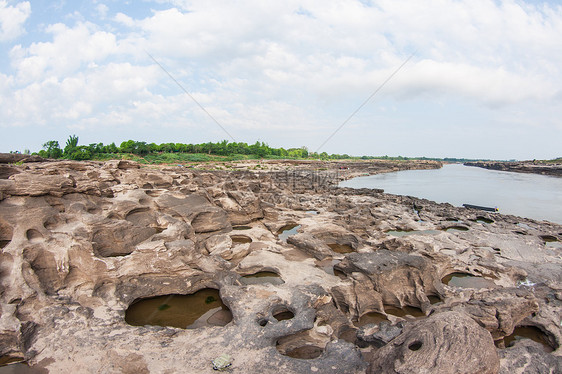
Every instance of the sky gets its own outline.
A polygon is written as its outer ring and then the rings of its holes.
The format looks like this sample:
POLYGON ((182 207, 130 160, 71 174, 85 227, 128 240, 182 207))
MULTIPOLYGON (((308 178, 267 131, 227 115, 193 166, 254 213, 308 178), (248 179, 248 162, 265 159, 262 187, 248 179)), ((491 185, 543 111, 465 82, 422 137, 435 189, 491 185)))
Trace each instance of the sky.
POLYGON ((500 159, 550 159, 562 156, 562 5, 557 1, 505 0, 288 0, 284 1, 238 0, 75 1, 56 0, 18 1, 0 0, 0 152, 40 150, 45 142, 56 139, 63 148, 69 135, 78 135, 80 144, 122 142, 130 139, 152 143, 199 143, 226 140, 252 144, 259 140, 273 147, 306 147, 311 151, 354 155, 450 157, 500 159))

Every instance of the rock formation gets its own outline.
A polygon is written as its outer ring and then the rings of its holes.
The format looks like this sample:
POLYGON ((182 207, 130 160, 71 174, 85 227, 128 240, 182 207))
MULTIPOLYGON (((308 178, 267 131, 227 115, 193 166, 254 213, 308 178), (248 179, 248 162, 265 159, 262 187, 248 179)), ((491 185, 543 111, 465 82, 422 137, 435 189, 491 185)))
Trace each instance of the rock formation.
POLYGON ((513 162, 482 161, 481 161, 475 162, 467 162, 463 165, 472 166, 493 170, 508 171, 512 172, 527 173, 549 175, 561 177, 562 175, 562 163, 545 163, 529 161, 513 162))
POLYGON ((143 167, 130 161, 94 162, 58 162, 2 166, 0 184, 0 363, 23 359, 35 372, 126 373, 213 373, 211 361, 228 354, 231 373, 544 373, 561 371, 562 265, 562 226, 508 215, 486 213, 368 189, 354 190, 334 187, 342 175, 332 173, 337 165, 321 171, 300 166, 294 170, 212 171, 173 166, 143 167), (166 297, 146 312, 152 317, 174 311, 174 298, 210 289, 218 290, 225 308, 211 308, 217 300, 209 295, 201 319, 173 328, 164 320, 139 326, 127 323, 128 307, 159 297, 166 297), (278 281, 246 281, 249 276, 278 276, 278 281), (294 226, 295 234, 283 240, 279 232, 294 226))

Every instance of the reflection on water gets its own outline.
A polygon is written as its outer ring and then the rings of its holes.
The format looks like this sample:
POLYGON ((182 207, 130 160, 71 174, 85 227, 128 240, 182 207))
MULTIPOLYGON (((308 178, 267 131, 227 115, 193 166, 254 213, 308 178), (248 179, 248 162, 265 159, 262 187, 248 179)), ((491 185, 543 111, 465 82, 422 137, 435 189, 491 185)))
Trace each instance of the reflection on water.
POLYGON ((285 242, 289 236, 297 234, 297 230, 300 229, 301 225, 291 224, 289 225, 283 226, 280 230, 279 228, 278 235, 279 239, 285 242))
POLYGON ((385 312, 392 315, 403 318, 414 317, 425 317, 425 314, 423 313, 421 309, 414 307, 409 306, 405 306, 402 308, 398 308, 391 306, 385 306, 385 312))
POLYGON ((252 228, 249 226, 235 226, 231 228, 234 230, 248 230, 252 228))
POLYGON ((125 315, 125 319, 128 324, 135 326, 153 325, 183 328, 195 328, 209 326, 223 326, 232 320, 232 315, 229 310, 220 298, 218 290, 212 289, 204 289, 190 295, 179 295, 177 294, 161 296, 139 300, 131 305, 127 310, 125 315))
POLYGON ((368 324, 377 324, 383 321, 388 321, 388 318, 383 314, 376 312, 370 312, 361 316, 358 321, 354 323, 357 327, 361 327, 368 324))
POLYGON ((47 371, 42 371, 38 369, 35 369, 29 366, 24 362, 17 362, 19 363, 15 363, 9 364, 5 366, 0 366, 0 374, 37 374, 42 372, 46 372, 47 371))
POLYGON ((452 164, 436 170, 409 170, 356 178, 341 182, 340 187, 365 188, 382 188, 388 193, 414 196, 440 202, 447 202, 460 207, 464 203, 483 206, 497 206, 501 213, 512 214, 541 220, 545 219, 553 222, 562 223, 562 193, 562 178, 532 174, 496 171, 473 167, 469 167, 458 164, 452 164))
MULTIPOLYGON (((547 336, 539 329, 533 326, 522 326, 515 328, 513 333, 503 339, 504 341, 505 347, 510 347, 514 345, 516 340, 526 339, 530 339, 536 342, 541 344, 546 352, 552 352, 553 348, 549 344, 547 336)), ((501 339, 499 342, 501 343, 501 339)))
POLYGON ((473 276, 469 274, 463 273, 453 273, 446 276, 442 279, 442 283, 452 286, 462 288, 494 288, 498 286, 492 281, 486 278, 473 276))
POLYGON ((277 273, 268 271, 263 271, 254 274, 248 275, 241 278, 241 283, 245 285, 259 284, 263 284, 268 283, 275 285, 279 285, 285 283, 277 273))

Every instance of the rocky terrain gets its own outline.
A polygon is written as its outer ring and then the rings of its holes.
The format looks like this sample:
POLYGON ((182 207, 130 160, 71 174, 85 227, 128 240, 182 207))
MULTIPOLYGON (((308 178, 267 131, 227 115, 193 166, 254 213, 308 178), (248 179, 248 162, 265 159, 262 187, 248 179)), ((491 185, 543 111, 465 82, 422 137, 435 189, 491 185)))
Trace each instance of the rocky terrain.
POLYGON ((145 167, 126 161, 98 162, 56 162, 0 166, 0 362, 24 361, 34 373, 213 373, 213 365, 237 373, 562 373, 562 226, 518 217, 458 208, 425 200, 386 194, 379 190, 336 188, 341 165, 320 169, 302 166, 287 170, 198 170, 179 166, 145 167), (187 302, 202 310, 195 322, 177 322, 175 300, 194 294, 187 302), (194 300, 197 294, 203 295, 199 307, 194 300))
POLYGON ((512 162, 481 161, 480 161, 476 162, 468 162, 463 165, 472 166, 493 170, 528 173, 557 176, 562 177, 562 164, 558 163, 542 163, 530 161, 512 162))

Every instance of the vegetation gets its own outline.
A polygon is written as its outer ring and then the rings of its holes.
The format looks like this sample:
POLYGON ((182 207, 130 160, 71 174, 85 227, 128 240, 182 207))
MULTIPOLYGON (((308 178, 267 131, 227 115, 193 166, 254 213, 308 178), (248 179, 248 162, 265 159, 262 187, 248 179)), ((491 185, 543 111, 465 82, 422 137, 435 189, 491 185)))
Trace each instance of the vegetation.
POLYGON ((301 159, 311 157, 327 159, 340 158, 351 158, 347 155, 329 155, 325 152, 320 154, 309 153, 306 147, 285 149, 281 148, 273 148, 262 142, 257 142, 251 145, 244 143, 229 142, 225 140, 217 143, 210 142, 199 144, 167 143, 157 144, 131 140, 123 142, 118 147, 114 142, 107 146, 100 142, 87 145, 78 145, 79 136, 71 135, 66 142, 64 149, 60 148, 58 141, 51 140, 43 144, 43 149, 38 152, 39 156, 50 158, 60 158, 76 160, 87 160, 92 159, 101 160, 126 158, 148 163, 199 162, 219 160, 223 161, 262 158, 282 158, 301 159))
MULTIPOLYGON (((409 157, 371 156, 353 157, 346 154, 341 155, 335 154, 309 152, 306 147, 294 148, 272 148, 262 141, 250 145, 242 142, 229 142, 225 140, 215 143, 210 142, 198 144, 168 143, 157 144, 131 140, 125 141, 118 146, 114 143, 107 145, 100 143, 94 143, 87 145, 78 145, 79 137, 72 134, 67 140, 64 149, 60 148, 58 141, 51 140, 43 144, 43 149, 39 151, 38 155, 47 158, 59 158, 77 160, 90 160, 129 159, 144 163, 204 162, 209 161, 229 161, 266 158, 273 159, 319 159, 323 160, 354 159, 373 160, 371 159, 394 160, 432 160, 450 162, 482 161, 482 160, 458 158, 445 158, 409 157)), ((561 158, 543 162, 562 162, 561 158)))

